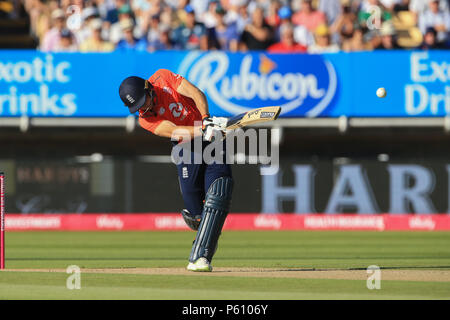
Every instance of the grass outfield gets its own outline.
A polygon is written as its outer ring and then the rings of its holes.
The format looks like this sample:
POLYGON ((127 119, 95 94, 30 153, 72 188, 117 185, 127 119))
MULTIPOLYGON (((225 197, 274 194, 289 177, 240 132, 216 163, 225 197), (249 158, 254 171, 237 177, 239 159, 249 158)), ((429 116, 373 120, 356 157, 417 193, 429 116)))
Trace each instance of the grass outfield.
POLYGON ((186 265, 195 232, 7 232, 7 269, 60 269, 55 272, 34 272, 43 270, 0 272, 0 299, 450 299, 450 232, 309 232, 259 231, 249 232, 227 231, 222 234, 217 253, 213 261, 214 274, 179 274, 186 265), (63 272, 68 265, 77 265, 83 269, 87 268, 104 269, 100 271, 81 272, 81 290, 66 290, 67 274, 63 272), (384 268, 380 290, 367 290, 365 269, 370 265, 377 265, 384 268), (307 272, 302 270, 315 269, 328 269, 331 273, 351 269, 362 269, 356 278, 343 279, 335 278, 321 279, 314 276, 322 271, 307 272), (414 273, 418 278, 383 277, 389 272, 403 269, 414 273), (169 268, 160 274, 153 272, 132 274, 136 268, 169 268), (424 276, 428 271, 441 272, 438 279, 424 276), (132 268, 119 273, 108 273, 112 268, 132 268), (252 273, 251 270, 262 268, 269 272, 252 273), (179 270, 171 275, 167 270, 179 270), (242 272, 234 272, 240 268, 242 272))

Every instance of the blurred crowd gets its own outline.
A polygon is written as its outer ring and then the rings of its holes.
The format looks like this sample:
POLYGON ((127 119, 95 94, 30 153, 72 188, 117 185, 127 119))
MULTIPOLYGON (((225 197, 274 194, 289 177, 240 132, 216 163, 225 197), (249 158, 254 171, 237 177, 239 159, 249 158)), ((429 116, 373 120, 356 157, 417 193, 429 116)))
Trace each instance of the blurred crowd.
POLYGON ((405 48, 441 49, 450 47, 450 21, 449 0, 23 0, 25 8, 30 18, 32 34, 39 40, 39 49, 45 51, 69 51, 98 52, 118 50, 152 51, 177 49, 184 50, 224 50, 231 51, 264 50, 275 53, 296 52, 324 53, 342 51, 386 50, 405 48))

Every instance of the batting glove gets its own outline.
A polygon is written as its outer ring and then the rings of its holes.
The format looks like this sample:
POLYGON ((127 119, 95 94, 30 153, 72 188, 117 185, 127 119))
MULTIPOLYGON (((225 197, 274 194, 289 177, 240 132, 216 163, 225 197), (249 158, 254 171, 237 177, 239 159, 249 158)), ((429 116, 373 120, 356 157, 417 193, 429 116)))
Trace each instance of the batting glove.
POLYGON ((210 124, 206 126, 207 127, 203 130, 203 139, 210 142, 215 140, 218 139, 223 139, 225 135, 225 130, 213 124, 210 124))

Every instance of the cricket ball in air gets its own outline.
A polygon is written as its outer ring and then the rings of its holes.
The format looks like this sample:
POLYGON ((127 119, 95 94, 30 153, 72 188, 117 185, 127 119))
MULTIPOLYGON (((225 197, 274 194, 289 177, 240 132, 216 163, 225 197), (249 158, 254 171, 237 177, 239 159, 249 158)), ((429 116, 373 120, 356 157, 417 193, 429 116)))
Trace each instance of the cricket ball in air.
POLYGON ((382 87, 380 88, 378 88, 376 92, 376 95, 380 98, 385 98, 387 93, 386 94, 386 89, 382 87))

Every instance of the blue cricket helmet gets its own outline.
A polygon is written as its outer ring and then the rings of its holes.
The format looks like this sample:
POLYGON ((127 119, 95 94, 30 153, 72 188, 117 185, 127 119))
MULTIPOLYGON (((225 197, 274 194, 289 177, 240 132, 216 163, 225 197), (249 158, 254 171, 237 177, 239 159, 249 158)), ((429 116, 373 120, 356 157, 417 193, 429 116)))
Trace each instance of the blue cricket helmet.
POLYGON ((129 109, 130 113, 134 113, 138 111, 145 104, 147 88, 148 85, 146 80, 142 78, 135 76, 131 76, 123 80, 119 88, 119 94, 121 99, 124 103, 129 109))

